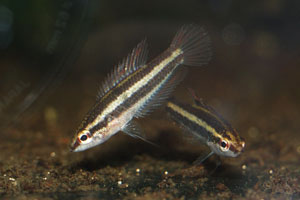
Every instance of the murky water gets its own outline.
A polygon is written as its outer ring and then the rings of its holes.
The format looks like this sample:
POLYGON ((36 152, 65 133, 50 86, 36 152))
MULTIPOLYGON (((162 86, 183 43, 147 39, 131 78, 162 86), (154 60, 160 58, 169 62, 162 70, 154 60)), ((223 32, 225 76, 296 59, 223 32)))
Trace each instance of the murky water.
MULTIPOLYGON (((106 16, 106 22, 95 20, 94 29, 90 32, 77 60, 71 67, 67 67, 64 75, 70 72, 59 86, 50 87, 57 80, 62 80, 61 76, 53 76, 47 87, 41 79, 41 74, 50 75, 35 65, 24 69, 23 62, 29 63, 32 57, 20 58, 23 49, 18 46, 9 46, 4 52, 6 56, 1 56, 0 117, 3 121, 0 137, 0 196, 4 198, 27 199, 218 199, 300 199, 300 140, 299 129, 300 111, 299 72, 299 46, 294 39, 294 33, 300 32, 287 17, 294 11, 291 4, 280 2, 286 6, 268 3, 256 5, 249 3, 244 9, 246 16, 234 10, 234 4, 224 3, 209 4, 193 3, 187 7, 175 2, 173 9, 185 8, 180 14, 169 11, 158 16, 147 14, 146 9, 137 3, 136 7, 144 11, 130 14, 124 11, 122 4, 111 9, 109 4, 98 7, 102 12, 95 12, 93 18, 102 19, 106 16), (144 118, 138 121, 150 140, 156 143, 159 147, 153 146, 120 133, 101 145, 86 151, 78 153, 69 153, 70 140, 84 115, 94 103, 98 87, 113 65, 117 63, 142 39, 147 35, 151 59, 168 46, 173 35, 182 24, 191 22, 205 24, 210 33, 214 47, 214 58, 208 66, 197 68, 191 68, 185 80, 173 93, 182 102, 193 103, 186 88, 192 88, 228 120, 239 132, 246 142, 245 151, 236 158, 221 158, 221 165, 215 168, 219 160, 213 156, 197 167, 191 163, 198 157, 210 151, 203 145, 183 138, 184 132, 166 117, 163 107, 144 118), (40 95, 19 115, 17 108, 35 88, 44 88, 45 95, 40 95), (246 7, 260 7, 264 12, 251 13, 246 7), (238 13, 232 20, 226 13, 238 13), (277 22, 274 26, 266 19, 272 19, 277 22), (290 22, 281 24, 279 19, 290 22), (202 9, 201 16, 194 17, 202 9), (140 16, 132 20, 129 16, 140 16), (262 28, 259 22, 265 22, 262 28), (178 23, 178 16, 183 22, 178 23), (145 20, 148 16, 151 21, 145 20)), ((64 6, 57 10, 71 9, 64 0, 64 6)), ((154 2, 149 5, 153 9, 162 4, 154 2)), ((59 71, 65 69, 63 65, 55 69, 59 71)), ((59 15, 60 21, 66 19, 59 15)))

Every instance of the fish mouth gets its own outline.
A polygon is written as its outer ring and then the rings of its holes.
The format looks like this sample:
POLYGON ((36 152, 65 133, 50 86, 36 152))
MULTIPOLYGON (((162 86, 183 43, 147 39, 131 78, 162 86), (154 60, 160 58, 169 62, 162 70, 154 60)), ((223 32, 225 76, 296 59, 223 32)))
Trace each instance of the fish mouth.
POLYGON ((230 149, 234 156, 231 157, 236 157, 240 155, 240 154, 244 152, 244 146, 246 145, 242 144, 241 145, 237 145, 237 146, 232 145, 231 144, 230 149))
POLYGON ((75 142, 73 142, 70 146, 70 152, 76 152, 77 147, 79 146, 81 142, 79 142, 81 141, 77 138, 75 142))
POLYGON ((74 144, 71 144, 69 147, 69 151, 71 152, 75 152, 76 147, 74 147, 74 144))

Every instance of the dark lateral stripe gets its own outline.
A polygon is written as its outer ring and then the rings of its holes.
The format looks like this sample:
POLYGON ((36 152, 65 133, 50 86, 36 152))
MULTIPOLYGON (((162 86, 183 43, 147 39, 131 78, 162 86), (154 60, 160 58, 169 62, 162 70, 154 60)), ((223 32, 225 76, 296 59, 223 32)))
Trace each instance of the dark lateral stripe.
MULTIPOLYGON (((212 108, 209 106, 204 104, 202 105, 193 105, 194 108, 201 111, 205 112, 213 118, 215 118, 220 124, 222 126, 233 135, 233 137, 237 138, 239 137, 236 131, 231 125, 231 124, 226 121, 228 120, 226 120, 212 108)), ((230 138, 230 136, 227 136, 227 138, 230 138)))
POLYGON ((195 116, 199 119, 203 121, 209 126, 216 130, 217 134, 222 134, 223 137, 223 133, 225 133, 227 129, 223 125, 221 122, 208 112, 202 111, 204 110, 196 109, 194 107, 188 104, 183 104, 173 100, 173 101, 170 102, 176 105, 190 114, 194 115, 195 116))
POLYGON ((194 134, 198 139, 203 140, 202 142, 206 143, 207 141, 212 139, 212 134, 211 132, 207 132, 209 131, 203 127, 198 125, 198 124, 193 121, 192 121, 178 112, 171 108, 167 106, 166 109, 166 110, 172 119, 181 127, 194 134))
MULTIPOLYGON (((85 128, 95 120, 98 116, 108 105, 125 91, 133 85, 139 80, 146 76, 160 61, 171 54, 171 52, 167 50, 167 51, 163 52, 160 56, 156 57, 152 62, 148 64, 136 71, 131 74, 126 78, 119 83, 114 87, 111 90, 106 96, 105 94, 105 98, 101 98, 99 102, 98 100, 95 105, 91 108, 87 115, 88 117, 84 119, 82 125, 79 129, 79 131, 80 131, 85 128)), ((99 127, 102 127, 103 123, 101 123, 101 126, 97 125, 98 128, 92 128, 92 129, 95 133, 95 130, 99 129, 99 127)))
MULTIPOLYGON (((165 65, 163 69, 154 77, 148 82, 148 84, 140 88, 128 98, 124 101, 110 113, 108 115, 114 118, 118 117, 129 108, 136 103, 150 92, 156 87, 162 83, 166 77, 172 73, 175 68, 179 65, 181 60, 182 60, 182 56, 178 56, 171 62, 165 65)), ((154 68, 165 58, 171 55, 173 53, 168 50, 148 64, 146 68, 140 72, 142 75, 137 74, 130 79, 126 79, 127 83, 121 83, 123 87, 117 87, 115 92, 113 92, 110 94, 112 97, 105 100, 107 101, 105 104, 99 103, 99 107, 93 111, 94 113, 97 109, 97 113, 101 113, 101 111, 111 102, 112 98, 122 94, 126 90, 127 90, 137 81, 141 79, 145 76, 154 68), (110 99, 109 103, 108 99, 110 99)), ((107 120, 104 120, 96 125, 90 129, 91 134, 93 134, 103 127, 107 126, 107 120)), ((88 121, 94 121, 93 119, 88 121)), ((96 119, 97 116, 93 118, 96 119)))
MULTIPOLYGON (((227 132, 225 131, 227 130, 222 127, 217 127, 211 126, 215 124, 205 120, 211 120, 210 117, 205 114, 201 113, 201 116, 195 115, 200 113, 194 113, 195 108, 192 109, 192 107, 188 105, 184 105, 179 103, 175 103, 174 101, 170 101, 167 103, 167 107, 175 112, 179 113, 181 115, 190 121, 196 124, 197 124, 197 126, 204 128, 209 135, 210 140, 217 140, 217 138, 222 138, 224 133, 227 132), (222 131, 218 133, 218 129, 222 131)), ((185 124, 185 126, 189 126, 187 125, 185 124)), ((198 133, 201 134, 201 132, 198 133)))

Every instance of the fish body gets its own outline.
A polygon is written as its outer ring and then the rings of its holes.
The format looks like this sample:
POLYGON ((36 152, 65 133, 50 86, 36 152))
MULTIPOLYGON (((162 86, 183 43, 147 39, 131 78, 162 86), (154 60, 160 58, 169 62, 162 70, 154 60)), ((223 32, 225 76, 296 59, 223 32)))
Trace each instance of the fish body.
POLYGON ((211 148, 212 153, 208 155, 211 155, 214 153, 220 156, 235 157, 239 155, 243 150, 245 146, 245 141, 240 137, 235 129, 219 114, 210 106, 206 104, 191 91, 193 95, 194 99, 194 105, 186 104, 180 102, 174 99, 167 102, 166 107, 166 111, 174 121, 191 134, 197 139, 201 141, 211 148))
POLYGON ((162 103, 168 97, 175 87, 184 78, 184 73, 180 69, 182 64, 199 66, 208 63, 211 57, 210 42, 208 35, 203 28, 192 25, 188 25, 181 28, 175 36, 169 48, 160 55, 147 64, 147 53, 148 55, 147 45, 145 40, 138 44, 136 48, 118 65, 104 82, 98 96, 95 104, 87 114, 76 133, 71 145, 71 150, 75 152, 82 151, 102 143, 121 130, 131 136, 145 140, 132 119, 142 117, 150 111, 154 109, 162 103))

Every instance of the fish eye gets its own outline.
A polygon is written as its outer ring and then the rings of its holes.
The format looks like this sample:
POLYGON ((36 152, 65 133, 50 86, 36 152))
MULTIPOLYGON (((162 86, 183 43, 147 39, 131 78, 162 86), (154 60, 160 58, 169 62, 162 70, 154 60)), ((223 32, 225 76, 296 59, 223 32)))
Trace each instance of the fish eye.
POLYGON ((87 134, 86 136, 85 134, 81 136, 80 139, 82 141, 83 141, 87 140, 88 136, 87 138, 87 134))
POLYGON ((220 149, 223 151, 228 151, 230 146, 228 142, 226 140, 222 139, 220 139, 220 149))
POLYGON ((79 135, 78 138, 81 142, 86 142, 90 137, 90 133, 87 131, 85 131, 79 135))

